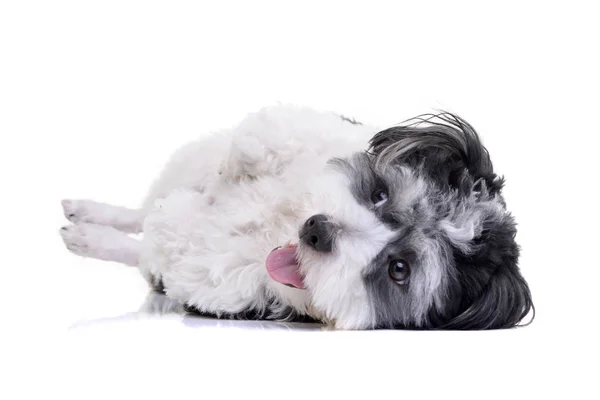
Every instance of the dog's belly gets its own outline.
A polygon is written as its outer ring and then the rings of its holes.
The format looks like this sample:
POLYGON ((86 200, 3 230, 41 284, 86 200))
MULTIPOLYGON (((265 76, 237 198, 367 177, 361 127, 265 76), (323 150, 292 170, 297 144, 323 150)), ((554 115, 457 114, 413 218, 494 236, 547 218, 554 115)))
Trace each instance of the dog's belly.
POLYGON ((167 295, 183 303, 200 307, 205 311, 216 311, 234 313, 268 304, 275 296, 282 305, 304 311, 306 302, 303 291, 287 287, 271 280, 265 269, 265 260, 272 249, 296 237, 302 216, 299 203, 292 197, 296 196, 281 179, 265 178, 258 180, 233 184, 219 183, 207 188, 203 193, 187 189, 174 190, 166 197, 157 201, 144 223, 144 235, 140 267, 147 278, 153 277, 162 279, 167 295))

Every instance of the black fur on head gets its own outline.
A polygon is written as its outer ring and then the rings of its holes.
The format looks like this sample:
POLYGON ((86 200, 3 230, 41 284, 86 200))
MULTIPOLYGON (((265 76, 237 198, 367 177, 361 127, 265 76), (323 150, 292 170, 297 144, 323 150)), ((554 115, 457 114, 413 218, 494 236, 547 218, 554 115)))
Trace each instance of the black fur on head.
POLYGON ((371 140, 371 149, 377 156, 378 161, 383 163, 398 162, 421 168, 429 173, 432 179, 445 184, 464 193, 469 193, 476 182, 481 180, 492 194, 500 191, 504 183, 503 179, 496 176, 486 148, 482 145, 476 132, 472 126, 461 118, 451 113, 444 112, 437 114, 425 114, 407 121, 403 124, 379 132, 371 140))
POLYGON ((520 273, 518 266, 519 248, 515 241, 516 225, 511 215, 506 215, 503 221, 492 220, 484 222, 484 229, 481 236, 475 240, 473 253, 466 255, 457 249, 452 249, 455 265, 455 275, 448 291, 448 299, 452 301, 447 313, 444 317, 433 309, 429 316, 433 327, 438 329, 461 330, 502 329, 516 326, 533 309, 535 315, 530 291, 527 283, 520 273))
POLYGON ((426 114, 378 133, 372 139, 369 151, 375 158, 375 162, 384 168, 401 165, 409 167, 428 179, 443 200, 435 213, 439 221, 449 218, 448 214, 458 209, 467 210, 482 210, 481 218, 477 220, 477 234, 468 244, 453 242, 451 237, 447 236, 443 239, 447 250, 447 286, 443 307, 431 307, 426 325, 415 328, 465 330, 494 329, 514 327, 531 311, 535 312, 529 288, 518 268, 519 247, 515 241, 516 223, 506 208, 501 196, 504 180, 495 174, 487 149, 482 144, 474 128, 463 119, 451 113, 444 112, 439 114, 426 114))

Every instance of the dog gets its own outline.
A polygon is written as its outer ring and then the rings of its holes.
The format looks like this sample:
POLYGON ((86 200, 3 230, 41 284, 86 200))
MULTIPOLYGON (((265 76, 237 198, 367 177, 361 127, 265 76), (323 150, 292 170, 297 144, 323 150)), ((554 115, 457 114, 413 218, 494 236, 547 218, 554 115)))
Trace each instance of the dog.
POLYGON ((75 254, 137 266, 152 288, 182 305, 187 311, 219 318, 288 321, 320 321, 335 329, 418 329, 478 330, 516 327, 532 310, 535 314, 530 290, 518 267, 519 247, 516 241, 516 221, 507 208, 502 193, 505 180, 494 172, 490 156, 472 125, 453 113, 425 114, 384 130, 338 114, 303 107, 282 105, 266 107, 248 115, 235 128, 218 132, 177 149, 154 184, 140 209, 134 210, 86 200, 62 200, 65 216, 72 223, 59 230, 67 248, 75 254), (129 235, 143 232, 142 241, 129 235))

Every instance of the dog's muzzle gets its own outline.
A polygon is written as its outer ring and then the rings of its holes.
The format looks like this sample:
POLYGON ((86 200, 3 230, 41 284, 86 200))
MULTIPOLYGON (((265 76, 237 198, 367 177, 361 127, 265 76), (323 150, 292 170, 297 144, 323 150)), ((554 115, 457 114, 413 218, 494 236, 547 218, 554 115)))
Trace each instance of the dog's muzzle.
POLYGON ((319 214, 311 217, 307 220, 299 232, 300 240, 307 245, 319 252, 331 252, 333 243, 334 235, 333 226, 326 216, 321 214, 319 214))

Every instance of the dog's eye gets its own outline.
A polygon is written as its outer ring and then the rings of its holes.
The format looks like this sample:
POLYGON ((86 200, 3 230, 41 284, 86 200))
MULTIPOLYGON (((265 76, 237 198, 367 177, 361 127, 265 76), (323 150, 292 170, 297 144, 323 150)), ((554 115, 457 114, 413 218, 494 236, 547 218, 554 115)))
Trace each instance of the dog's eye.
POLYGON ((391 260, 389 267, 389 275, 397 284, 403 285, 407 283, 410 275, 410 268, 408 263, 404 260, 398 259, 400 260, 391 260))
POLYGON ((371 200, 375 207, 378 208, 380 207, 387 202, 388 198, 388 194, 383 190, 379 189, 375 191, 374 191, 371 196, 371 200))

